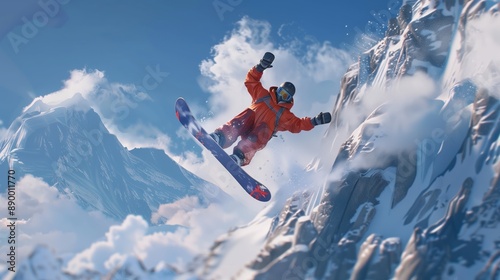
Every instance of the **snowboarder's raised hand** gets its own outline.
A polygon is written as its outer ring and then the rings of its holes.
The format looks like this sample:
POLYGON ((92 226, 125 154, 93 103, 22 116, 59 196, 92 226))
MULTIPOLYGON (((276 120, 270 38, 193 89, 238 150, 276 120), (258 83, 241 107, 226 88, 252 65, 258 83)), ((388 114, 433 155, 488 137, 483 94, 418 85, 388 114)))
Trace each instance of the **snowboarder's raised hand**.
POLYGON ((271 65, 274 60, 275 56, 270 52, 266 52, 263 57, 260 61, 259 64, 256 65, 256 69, 260 72, 263 72, 265 69, 273 67, 272 65, 271 65))
POLYGON ((315 117, 311 119, 311 122, 316 126, 321 124, 325 124, 330 123, 331 119, 331 114, 328 112, 321 112, 315 117))

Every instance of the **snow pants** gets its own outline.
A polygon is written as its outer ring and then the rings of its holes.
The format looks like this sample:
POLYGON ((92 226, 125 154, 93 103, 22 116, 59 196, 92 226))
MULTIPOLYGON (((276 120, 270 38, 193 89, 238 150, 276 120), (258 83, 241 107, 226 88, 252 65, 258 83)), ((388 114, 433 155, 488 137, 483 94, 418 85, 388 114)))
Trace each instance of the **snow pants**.
POLYGON ((272 129, 264 122, 256 123, 254 111, 248 108, 222 126, 215 130, 216 133, 222 134, 224 139, 221 144, 224 149, 229 147, 236 142, 239 136, 241 139, 233 149, 233 153, 240 156, 243 155, 244 157, 242 162, 242 166, 248 165, 254 156, 256 152, 264 148, 272 136, 272 129))

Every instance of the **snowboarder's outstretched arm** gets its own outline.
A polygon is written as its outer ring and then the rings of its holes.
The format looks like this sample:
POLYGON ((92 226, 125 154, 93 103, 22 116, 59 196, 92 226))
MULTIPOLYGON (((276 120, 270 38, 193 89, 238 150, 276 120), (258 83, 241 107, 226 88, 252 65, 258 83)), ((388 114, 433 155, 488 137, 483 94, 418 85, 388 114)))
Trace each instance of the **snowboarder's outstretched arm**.
POLYGON ((272 63, 274 60, 274 56, 271 52, 266 52, 263 57, 258 64, 250 69, 247 74, 245 81, 245 85, 253 100, 254 101, 268 94, 267 90, 263 87, 260 81, 264 70, 272 67, 272 63))
POLYGON ((311 120, 312 119, 308 117, 300 118, 296 117, 293 113, 287 110, 288 111, 285 111, 282 117, 278 126, 278 130, 281 131, 288 131, 294 133, 298 133, 302 131, 308 131, 315 127, 314 126, 311 120))
POLYGON ((331 114, 328 112, 322 112, 318 114, 318 116, 311 118, 309 117, 299 118, 289 111, 285 111, 288 113, 283 113, 282 120, 279 125, 278 128, 279 131, 289 131, 293 133, 298 133, 302 131, 308 131, 318 125, 330 123, 331 119, 331 114))

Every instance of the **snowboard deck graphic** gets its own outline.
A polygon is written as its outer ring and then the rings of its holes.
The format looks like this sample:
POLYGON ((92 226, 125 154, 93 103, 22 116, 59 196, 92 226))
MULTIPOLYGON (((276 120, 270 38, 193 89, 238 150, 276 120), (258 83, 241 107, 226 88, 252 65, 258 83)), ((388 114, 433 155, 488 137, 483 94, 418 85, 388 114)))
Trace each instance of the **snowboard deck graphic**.
POLYGON ((207 149, 213 154, 215 158, 219 161, 244 189, 248 194, 257 200, 265 202, 270 200, 272 194, 265 186, 254 179, 249 175, 238 165, 232 160, 229 156, 210 136, 192 114, 185 100, 181 97, 176 100, 175 109, 176 117, 187 130, 207 149))

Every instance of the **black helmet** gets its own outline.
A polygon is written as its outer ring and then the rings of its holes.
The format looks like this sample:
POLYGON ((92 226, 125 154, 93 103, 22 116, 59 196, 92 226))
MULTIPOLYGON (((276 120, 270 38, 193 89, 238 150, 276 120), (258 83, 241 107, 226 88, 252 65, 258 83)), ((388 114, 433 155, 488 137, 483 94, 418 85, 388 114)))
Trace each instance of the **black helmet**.
POLYGON ((284 89, 290 94, 293 96, 294 96, 295 92, 295 87, 292 83, 287 81, 283 83, 279 86, 284 89))

